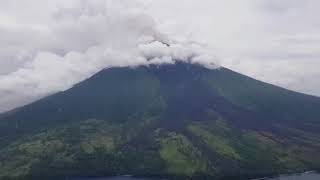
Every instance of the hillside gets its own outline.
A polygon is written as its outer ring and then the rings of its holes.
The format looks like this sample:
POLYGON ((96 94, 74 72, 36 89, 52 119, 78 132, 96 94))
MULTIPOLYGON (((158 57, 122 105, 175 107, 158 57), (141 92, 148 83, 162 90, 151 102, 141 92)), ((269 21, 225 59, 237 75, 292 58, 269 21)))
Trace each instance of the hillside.
POLYGON ((134 68, 112 68, 103 70, 92 77, 67 90, 42 99, 29 105, 11 111, 0 116, 0 179, 32 179, 41 177, 41 179, 55 179, 76 176, 104 176, 128 174, 143 176, 184 178, 191 177, 201 179, 226 178, 262 177, 266 175, 307 170, 320 168, 320 156, 314 156, 320 151, 320 98, 294 92, 258 81, 225 68, 210 70, 198 65, 179 62, 173 65, 149 66, 141 66, 134 68))

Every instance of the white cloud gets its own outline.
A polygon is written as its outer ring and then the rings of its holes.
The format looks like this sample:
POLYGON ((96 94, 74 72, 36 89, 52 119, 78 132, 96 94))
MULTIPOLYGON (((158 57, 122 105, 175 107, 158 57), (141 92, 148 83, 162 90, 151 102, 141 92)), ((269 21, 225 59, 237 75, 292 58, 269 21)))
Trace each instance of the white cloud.
POLYGON ((320 67, 320 34, 320 22, 318 10, 320 3, 316 0, 244 0, 240 1, 232 0, 195 0, 120 0, 35 0, 31 2, 26 0, 2 0, 0 8, 0 97, 0 112, 32 101, 49 94, 70 88, 74 84, 89 77, 103 68, 115 66, 135 66, 141 64, 150 64, 173 63, 173 59, 181 59, 203 64, 207 67, 214 68, 220 64, 245 74, 298 91, 320 95, 320 72, 317 67, 320 67))
POLYGON ((133 7, 127 8, 127 4, 123 4, 113 1, 83 1, 83 3, 77 3, 67 8, 59 8, 53 12, 48 24, 42 27, 29 25, 6 26, 2 26, 3 31, 6 28, 17 32, 11 33, 7 31, 7 36, 1 37, 3 43, 1 47, 6 48, 12 43, 11 50, 7 53, 2 53, 14 61, 22 63, 17 63, 17 68, 11 72, 0 75, 0 95, 6 97, 0 100, 0 110, 6 110, 26 103, 52 93, 65 90, 69 88, 76 83, 89 77, 104 68, 119 66, 131 66, 167 63, 174 63, 175 59, 188 60, 203 64, 210 63, 215 59, 209 59, 211 56, 208 50, 204 50, 202 45, 194 43, 190 44, 185 42, 172 39, 159 31, 153 18, 142 11, 138 10, 133 7), (112 6, 103 6, 110 2, 112 6), (27 33, 23 32, 25 27, 28 31, 27 33), (199 58, 204 56, 208 57, 207 59, 199 58), (14 38, 13 35, 18 35, 18 38, 14 38))

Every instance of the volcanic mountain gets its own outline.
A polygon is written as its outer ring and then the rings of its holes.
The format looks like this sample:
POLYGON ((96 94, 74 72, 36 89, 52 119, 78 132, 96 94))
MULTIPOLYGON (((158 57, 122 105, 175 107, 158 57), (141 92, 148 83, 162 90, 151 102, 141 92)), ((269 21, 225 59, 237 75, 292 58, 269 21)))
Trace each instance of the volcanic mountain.
POLYGON ((241 179, 316 169, 320 169, 320 98, 290 91, 276 86, 258 81, 225 68, 209 69, 199 65, 176 61, 175 64, 114 68, 105 69, 70 89, 47 97, 25 106, 0 115, 0 179, 64 179, 67 177, 129 175, 172 178, 215 179, 241 179))

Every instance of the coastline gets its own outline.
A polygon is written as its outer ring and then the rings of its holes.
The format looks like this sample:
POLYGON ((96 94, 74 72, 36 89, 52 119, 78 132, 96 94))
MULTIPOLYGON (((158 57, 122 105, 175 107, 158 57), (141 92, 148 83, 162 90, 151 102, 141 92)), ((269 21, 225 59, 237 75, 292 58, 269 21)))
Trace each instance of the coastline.
POLYGON ((249 179, 252 180, 271 180, 275 178, 285 177, 298 175, 311 174, 319 174, 320 176, 320 171, 316 170, 311 170, 302 172, 291 173, 287 173, 271 176, 259 178, 249 179))
MULTIPOLYGON (((74 177, 64 178, 67 180, 99 180, 103 178, 106 178, 106 180, 117 180, 117 178, 125 178, 133 180, 158 180, 181 179, 185 179, 185 177, 169 176, 161 175, 163 176, 157 175, 152 176, 150 175, 145 175, 147 176, 139 175, 119 175, 119 176, 99 177, 74 177)), ((310 170, 306 171, 293 173, 289 173, 277 174, 272 175, 270 174, 263 177, 262 176, 258 177, 252 177, 256 175, 243 175, 230 177, 230 176, 219 177, 215 177, 214 179, 221 180, 265 180, 271 180, 275 178, 293 176, 298 175, 315 174, 319 174, 320 176, 320 171, 318 170, 310 170)), ((194 178, 199 179, 211 179, 214 177, 202 176, 194 177, 194 178)))

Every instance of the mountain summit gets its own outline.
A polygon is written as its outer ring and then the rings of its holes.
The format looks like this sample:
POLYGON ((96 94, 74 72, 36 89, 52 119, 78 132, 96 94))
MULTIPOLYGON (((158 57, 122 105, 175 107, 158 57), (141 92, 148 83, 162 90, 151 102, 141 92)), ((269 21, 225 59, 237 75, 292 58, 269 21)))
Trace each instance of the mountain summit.
POLYGON ((320 168, 320 156, 315 156, 320 151, 320 98, 294 92, 258 81, 225 68, 211 70, 195 64, 176 62, 177 64, 141 66, 133 68, 114 68, 106 69, 66 91, 55 94, 28 105, 3 114, 0 118, 0 179, 55 179, 78 176, 106 176, 130 174, 138 176, 181 178, 191 177, 195 179, 222 179, 263 177, 269 175, 301 171, 320 168))

